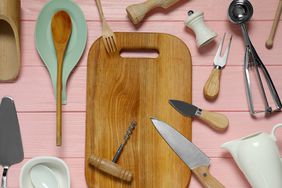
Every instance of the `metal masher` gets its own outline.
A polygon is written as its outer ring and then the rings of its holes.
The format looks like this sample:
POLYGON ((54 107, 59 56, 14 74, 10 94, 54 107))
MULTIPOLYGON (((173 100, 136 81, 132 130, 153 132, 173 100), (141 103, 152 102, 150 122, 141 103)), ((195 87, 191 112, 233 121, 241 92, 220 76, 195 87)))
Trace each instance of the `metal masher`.
POLYGON ((256 113, 263 112, 267 114, 271 113, 271 112, 280 110, 282 107, 281 101, 270 76, 266 68, 257 53, 255 49, 250 40, 247 29, 245 23, 250 20, 253 14, 253 7, 251 3, 247 0, 233 0, 230 5, 228 11, 228 15, 231 22, 240 25, 243 35, 246 48, 244 62, 244 75, 246 91, 249 109, 251 115, 255 115, 256 113), (251 89, 250 70, 254 70, 257 77, 259 87, 262 97, 265 108, 263 111, 259 111, 255 110, 254 106, 252 93, 251 89), (260 69, 264 76, 274 102, 276 106, 274 110, 269 104, 260 73, 260 69))

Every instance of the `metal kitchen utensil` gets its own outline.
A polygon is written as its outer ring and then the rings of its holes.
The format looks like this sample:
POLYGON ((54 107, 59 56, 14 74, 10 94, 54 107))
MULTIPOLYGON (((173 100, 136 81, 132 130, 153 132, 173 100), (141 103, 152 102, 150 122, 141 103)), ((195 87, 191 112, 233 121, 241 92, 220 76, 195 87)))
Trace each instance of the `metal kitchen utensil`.
POLYGON ((191 169, 194 174, 205 188, 224 188, 224 186, 216 179, 209 173, 209 169, 208 168, 210 164, 210 159, 195 145, 187 139, 181 134, 169 125, 166 123, 158 120, 154 118, 151 118, 153 124, 159 133, 162 137, 176 154, 180 157, 185 164, 191 169))
POLYGON ((16 111, 15 106, 13 99, 12 99, 8 97, 4 97, 1 102, 0 109, 0 165, 3 166, 2 184, 1 185, 2 188, 7 188, 7 175, 9 167, 14 164, 19 163, 23 160, 24 156, 22 143, 19 125, 16 111))
POLYGON ((130 125, 127 130, 122 143, 119 147, 112 161, 105 159, 103 159, 93 154, 91 155, 89 159, 89 163, 93 166, 106 173, 125 181, 129 182, 131 181, 133 176, 131 172, 116 164, 121 154, 124 147, 131 135, 137 124, 136 121, 132 121, 130 125))
POLYGON ((119 147, 112 161, 112 162, 117 163, 118 160, 120 156, 125 145, 129 139, 131 135, 137 124, 136 121, 132 121, 126 132, 126 135, 125 133, 124 138, 122 143, 119 147))
POLYGON ((227 117, 225 115, 213 112, 208 112, 210 111, 203 110, 191 104, 189 104, 183 101, 177 100, 169 100, 170 105, 174 107, 177 111, 181 113, 182 115, 190 117, 196 117, 200 119, 206 123, 212 128, 218 131, 224 131, 228 127, 229 121, 227 117))
POLYGON ((222 50, 226 34, 227 33, 225 33, 222 39, 219 47, 217 51, 216 55, 214 59, 214 68, 207 81, 204 87, 203 93, 204 91, 204 97, 209 100, 215 100, 217 97, 219 93, 220 87, 220 82, 221 70, 223 69, 227 62, 228 57, 231 45, 232 38, 232 34, 229 40, 229 43, 226 50, 225 51, 224 55, 222 54, 222 50))
POLYGON ((230 21, 236 24, 240 25, 243 35, 246 48, 244 63, 244 74, 245 84, 250 114, 253 115, 260 112, 264 112, 269 115, 273 110, 268 101, 260 73, 260 69, 261 70, 266 80, 269 90, 271 94, 276 107, 274 111, 280 110, 282 107, 281 101, 269 74, 266 68, 257 53, 249 37, 245 23, 251 19, 253 12, 253 7, 248 0, 233 0, 230 5, 228 10, 228 14, 230 21), (255 110, 254 106, 252 93, 251 89, 250 70, 254 70, 258 80, 258 85, 261 93, 265 108, 264 111, 255 110))

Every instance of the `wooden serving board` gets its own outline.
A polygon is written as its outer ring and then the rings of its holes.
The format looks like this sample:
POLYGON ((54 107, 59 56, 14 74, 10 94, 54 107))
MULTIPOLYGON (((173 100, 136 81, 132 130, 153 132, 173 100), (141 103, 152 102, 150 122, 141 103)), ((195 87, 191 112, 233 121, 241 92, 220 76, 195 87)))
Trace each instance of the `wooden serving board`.
POLYGON ((88 187, 111 188, 125 187, 156 188, 170 188, 175 187, 179 188, 186 187, 189 183, 191 174, 187 166, 182 162, 161 137, 155 129, 151 122, 150 118, 155 117, 170 124, 188 138, 191 139, 191 119, 183 117, 170 106, 168 102, 169 99, 178 99, 191 102, 192 78, 192 66, 190 53, 186 45, 179 39, 172 35, 155 33, 115 33, 117 41, 118 51, 110 55, 106 53, 103 42, 101 38, 95 41, 90 50, 88 55, 87 76, 87 102, 86 125, 86 140, 85 173, 88 187), (111 160, 122 141, 125 133, 132 119, 137 121, 137 126, 126 145, 122 153, 118 162, 119 165, 133 172, 133 182, 127 183, 112 177, 92 167, 88 162, 89 157, 92 153, 106 159, 111 160), (127 50, 141 50, 156 49, 159 53, 158 58, 125 58, 120 56, 120 51, 127 50))

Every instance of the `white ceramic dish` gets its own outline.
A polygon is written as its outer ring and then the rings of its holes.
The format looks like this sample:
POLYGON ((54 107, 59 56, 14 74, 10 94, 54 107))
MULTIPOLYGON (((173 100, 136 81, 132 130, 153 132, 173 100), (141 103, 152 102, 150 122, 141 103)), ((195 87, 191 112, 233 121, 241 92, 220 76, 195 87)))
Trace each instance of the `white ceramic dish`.
POLYGON ((70 175, 68 167, 63 160, 60 159, 55 157, 48 157, 42 156, 44 157, 37 157, 30 160, 22 167, 20 175, 20 188, 33 188, 32 181, 31 182, 30 172, 32 168, 33 167, 37 165, 43 165, 47 167, 52 170, 58 181, 59 185, 60 188, 70 188, 70 175))
POLYGON ((32 168, 30 172, 30 177, 35 188, 44 188, 42 187, 47 188, 59 188, 59 184, 55 174, 54 174, 52 170, 44 165, 43 165, 40 164, 33 167, 32 168))

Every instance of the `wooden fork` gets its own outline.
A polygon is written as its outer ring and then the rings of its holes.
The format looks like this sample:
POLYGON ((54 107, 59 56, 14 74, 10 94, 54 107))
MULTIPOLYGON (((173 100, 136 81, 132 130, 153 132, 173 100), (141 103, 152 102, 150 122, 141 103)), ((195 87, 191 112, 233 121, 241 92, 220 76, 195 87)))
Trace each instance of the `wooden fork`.
POLYGON ((101 21, 102 21, 102 36, 103 42, 108 53, 112 53, 116 51, 117 49, 116 44, 116 40, 115 36, 113 32, 110 28, 105 19, 101 4, 100 0, 96 0, 96 2, 98 9, 101 21))

